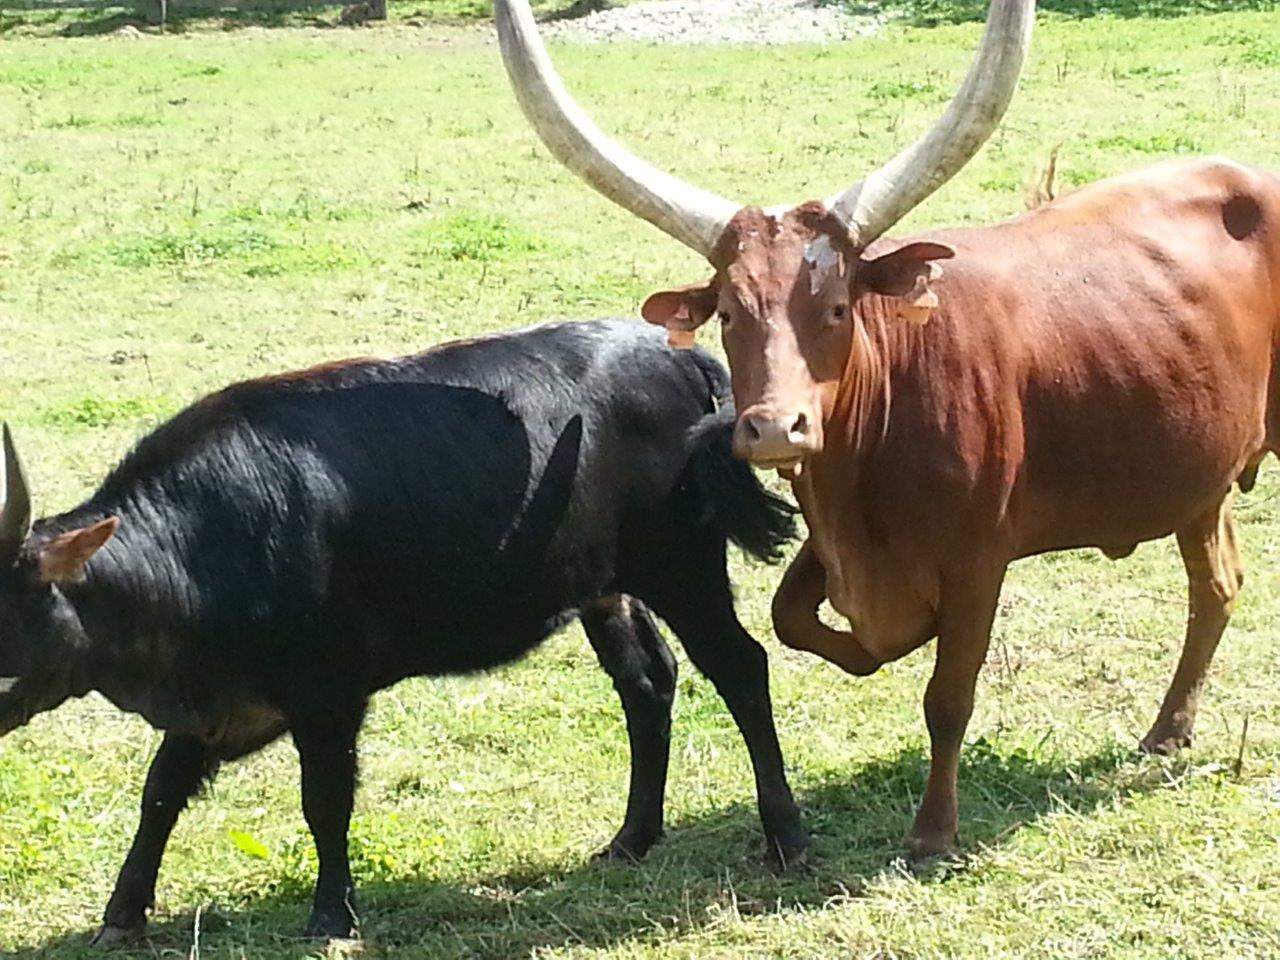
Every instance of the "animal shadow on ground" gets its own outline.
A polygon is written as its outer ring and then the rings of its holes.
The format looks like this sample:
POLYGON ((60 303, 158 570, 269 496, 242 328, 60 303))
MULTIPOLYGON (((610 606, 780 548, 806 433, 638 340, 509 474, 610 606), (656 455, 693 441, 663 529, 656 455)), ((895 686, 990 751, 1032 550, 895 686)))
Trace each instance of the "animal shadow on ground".
MULTIPOLYGON (((840 775, 801 784, 797 795, 816 840, 808 862, 779 877, 764 860, 755 803, 735 803, 670 825, 665 839, 641 865, 606 864, 590 860, 570 869, 530 867, 519 872, 475 876, 450 883, 414 878, 360 885, 365 957, 524 957, 539 949, 578 946, 600 948, 693 930, 729 913, 763 915, 857 898, 878 876, 908 873, 898 857, 928 765, 920 749, 911 748, 840 775)), ((1166 780, 1166 768, 1115 743, 1083 759, 1045 760, 1002 751, 981 739, 966 748, 960 776, 963 848, 968 852, 1003 843, 1023 828, 1055 810, 1087 811, 1159 788, 1166 780)), ((226 904, 204 906, 199 921, 202 956, 316 956, 317 944, 297 939, 309 905, 309 886, 292 883, 226 904)), ((112 955, 123 957, 189 956, 197 919, 194 909, 154 918, 146 939, 112 955)), ((25 956, 62 959, 103 955, 87 947, 89 932, 78 931, 46 942, 25 956)), ((915 882, 941 883, 965 869, 963 861, 922 870, 915 882)))

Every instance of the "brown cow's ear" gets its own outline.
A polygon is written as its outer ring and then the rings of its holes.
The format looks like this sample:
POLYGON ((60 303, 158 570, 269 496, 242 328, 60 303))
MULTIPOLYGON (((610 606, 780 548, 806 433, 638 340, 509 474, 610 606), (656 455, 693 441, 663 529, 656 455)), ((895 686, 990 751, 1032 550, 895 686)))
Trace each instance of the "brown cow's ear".
POLYGON ((74 583, 83 580, 86 564, 106 543, 116 532, 119 526, 119 518, 110 517, 93 525, 64 533, 56 537, 38 551, 37 558, 40 579, 45 583, 52 584, 74 583))
POLYGON ((948 245, 931 242, 913 242, 875 259, 861 262, 858 272, 858 281, 862 289, 897 300, 899 319, 918 324, 926 323, 931 313, 939 304, 937 295, 930 286, 930 281, 935 280, 941 275, 942 269, 935 261, 955 257, 955 250, 948 245))
POLYGON ((646 300, 641 309, 642 317, 650 323, 667 328, 670 346, 687 349, 694 345, 694 332, 713 315, 718 304, 719 290, 718 281, 714 278, 709 281, 653 294, 646 300))

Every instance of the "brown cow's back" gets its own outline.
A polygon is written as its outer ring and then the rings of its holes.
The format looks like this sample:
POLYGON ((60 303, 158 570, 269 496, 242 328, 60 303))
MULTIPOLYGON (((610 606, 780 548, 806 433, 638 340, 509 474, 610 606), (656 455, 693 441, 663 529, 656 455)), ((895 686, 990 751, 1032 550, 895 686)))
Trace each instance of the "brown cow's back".
POLYGON ((950 569, 984 558, 1000 564, 1032 552, 1095 545, 1114 553, 1171 532, 1219 501, 1230 484, 1278 440, 1268 402, 1278 312, 1272 278, 1280 275, 1280 180, 1225 161, 1178 162, 1090 187, 994 228, 938 232, 927 237, 957 248, 936 285, 942 307, 924 327, 907 327, 885 316, 872 296, 858 304, 866 325, 877 328, 891 400, 871 446, 854 458, 836 445, 816 459, 798 487, 828 579, 829 595, 873 653, 889 656, 904 654, 932 634, 940 581, 950 569))

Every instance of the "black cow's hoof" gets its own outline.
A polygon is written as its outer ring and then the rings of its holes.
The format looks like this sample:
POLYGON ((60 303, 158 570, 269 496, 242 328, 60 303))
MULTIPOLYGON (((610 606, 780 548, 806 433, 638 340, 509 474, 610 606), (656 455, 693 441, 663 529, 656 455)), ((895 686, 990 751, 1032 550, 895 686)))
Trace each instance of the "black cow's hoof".
POLYGON ((355 926, 354 917, 345 908, 340 911, 329 912, 325 911, 321 912, 313 911, 304 929, 304 937, 323 940, 336 939, 358 939, 358 932, 355 926))
POLYGON ((811 837, 804 830, 797 830, 795 833, 783 836, 775 836, 767 838, 769 861, 778 872, 785 872, 803 867, 808 862, 808 852, 811 845, 811 837))
POLYGON ((615 863, 638 863, 644 858, 655 843, 661 838, 662 834, 653 835, 645 834, 644 835, 620 833, 608 845, 594 856, 596 861, 615 863))
POLYGON ((141 936, 145 928, 144 926, 126 927, 104 924, 90 940, 90 946, 96 949, 112 949, 136 939, 141 936))

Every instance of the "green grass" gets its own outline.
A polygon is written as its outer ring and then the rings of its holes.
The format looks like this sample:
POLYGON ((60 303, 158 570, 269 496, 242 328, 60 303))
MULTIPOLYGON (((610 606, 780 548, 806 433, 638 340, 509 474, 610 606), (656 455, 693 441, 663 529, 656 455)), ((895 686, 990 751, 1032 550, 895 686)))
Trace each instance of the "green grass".
MULTIPOLYGON (((710 686, 682 663, 666 841, 638 868, 588 862, 621 820, 627 759, 619 706, 576 627, 521 663, 488 676, 404 683, 378 698, 363 740, 364 770, 352 843, 363 894, 365 953, 373 957, 1272 957, 1280 955, 1280 482, 1269 472, 1239 509, 1250 576, 1206 693, 1195 750, 1170 762, 1133 754, 1172 672, 1182 630, 1184 585, 1172 543, 1152 543, 1118 564, 1078 551, 1017 564, 1007 584, 961 774, 965 865, 916 878, 893 865, 923 783, 925 735, 919 704, 931 657, 924 651, 861 681, 776 645, 766 615, 777 570, 736 566, 742 617, 771 652, 778 721, 794 784, 817 840, 811 870, 778 879, 764 867, 746 752, 710 686), (1246 716, 1250 726, 1242 772, 1232 771, 1246 716)), ((186 401, 235 379, 353 354, 397 352, 538 320, 634 312, 647 291, 705 276, 703 263, 594 195, 550 161, 515 109, 494 50, 471 32, 391 28, 359 31, 245 31, 135 40, 8 37, 0 58, 0 414, 18 429, 42 509, 51 513, 80 499, 139 434, 186 401)), ((967 22, 818 49, 558 48, 567 82, 608 129, 658 163, 726 195, 767 202, 823 195, 856 177, 924 127, 962 75, 979 28, 967 22)), ((1280 148, 1280 100, 1269 52, 1280 48, 1280 21, 1264 11, 1178 17, 1042 18, 1026 81, 1001 131, 975 162, 903 226, 990 221, 1021 210, 1023 187, 1059 140, 1064 181, 1077 184, 1188 148, 1275 166, 1280 148)), ((139 787, 158 738, 142 723, 93 698, 70 705, 0 742, 0 951, 65 960, 84 954, 134 826, 139 787)), ((298 809, 294 752, 284 743, 227 770, 181 822, 165 864, 152 939, 131 956, 187 957, 199 917, 201 958, 294 958, 325 952, 293 939, 304 921, 315 859, 298 809)))

